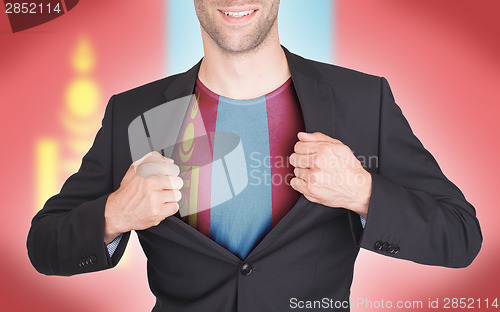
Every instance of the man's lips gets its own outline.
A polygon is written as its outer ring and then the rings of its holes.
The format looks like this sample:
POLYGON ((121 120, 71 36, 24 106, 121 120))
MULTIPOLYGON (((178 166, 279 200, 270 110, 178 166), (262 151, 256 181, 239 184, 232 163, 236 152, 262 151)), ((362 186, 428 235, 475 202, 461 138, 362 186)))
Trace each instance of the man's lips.
POLYGON ((218 10, 224 20, 228 23, 235 24, 239 24, 244 23, 252 19, 255 15, 258 10, 256 9, 249 9, 245 8, 231 9, 227 8, 229 9, 220 9, 218 10))

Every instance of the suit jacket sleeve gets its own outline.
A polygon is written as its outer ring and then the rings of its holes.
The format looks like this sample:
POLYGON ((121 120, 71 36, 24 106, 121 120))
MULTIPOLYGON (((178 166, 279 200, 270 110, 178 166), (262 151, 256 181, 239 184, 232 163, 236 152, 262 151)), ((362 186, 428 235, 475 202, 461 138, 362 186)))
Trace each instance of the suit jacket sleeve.
MULTIPOLYGON (((359 242, 361 247, 391 256, 414 261, 418 263, 451 267, 464 267, 469 265, 479 252, 483 240, 478 220, 476 219, 474 206, 468 203, 459 189, 445 177, 434 158, 423 146, 413 133, 401 111, 394 101, 388 82, 382 77, 381 86, 378 169, 372 172, 372 191, 366 223, 359 242)), ((351 221, 356 220, 351 216, 351 221)))
POLYGON ((112 119, 114 96, 107 105, 101 127, 98 131, 92 146, 83 158, 79 171, 68 178, 61 189, 60 193, 51 197, 40 211, 33 218, 27 241, 28 255, 33 266, 41 273, 49 275, 71 275, 110 268, 115 266, 123 254, 130 233, 124 234, 112 258, 110 257, 103 239, 105 222, 104 215, 104 209, 108 196, 113 190, 112 165, 112 119))

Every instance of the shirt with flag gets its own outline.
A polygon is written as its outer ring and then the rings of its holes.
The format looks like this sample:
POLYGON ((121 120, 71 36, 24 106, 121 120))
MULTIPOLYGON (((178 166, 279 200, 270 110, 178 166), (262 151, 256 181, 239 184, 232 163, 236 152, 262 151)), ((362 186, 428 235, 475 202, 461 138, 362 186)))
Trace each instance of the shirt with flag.
POLYGON ((263 96, 248 100, 235 100, 218 95, 207 88, 198 77, 196 82, 194 99, 184 118, 178 141, 172 155, 175 163, 179 165, 184 183, 180 205, 181 219, 242 259, 246 258, 251 251, 291 209, 301 195, 290 187, 290 181, 293 176, 293 168, 288 161, 297 140, 297 133, 305 130, 300 106, 291 78, 275 90, 263 96), (230 133, 239 139, 242 157, 226 155, 231 149, 223 139, 222 133, 230 133), (206 161, 207 156, 211 161, 206 161))

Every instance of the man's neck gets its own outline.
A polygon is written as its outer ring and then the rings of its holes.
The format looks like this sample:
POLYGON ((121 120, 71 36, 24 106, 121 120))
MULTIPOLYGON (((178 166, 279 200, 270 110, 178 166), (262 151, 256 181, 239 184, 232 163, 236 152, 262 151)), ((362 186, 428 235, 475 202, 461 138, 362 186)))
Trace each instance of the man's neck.
POLYGON ((211 43, 205 43, 205 55, 202 61, 198 76, 205 86, 215 93, 233 99, 251 99, 259 97, 268 93, 276 89, 284 83, 290 76, 287 60, 278 38, 268 38, 269 40, 264 42, 256 49, 247 53, 241 54, 234 54, 223 51, 219 46, 206 46, 211 43))

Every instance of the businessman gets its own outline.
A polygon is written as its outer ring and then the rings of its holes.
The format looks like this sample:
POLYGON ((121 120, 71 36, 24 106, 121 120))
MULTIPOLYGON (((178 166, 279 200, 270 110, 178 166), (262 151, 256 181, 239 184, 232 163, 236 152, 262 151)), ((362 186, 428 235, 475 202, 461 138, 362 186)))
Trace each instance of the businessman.
POLYGON ((121 258, 132 230, 136 231, 147 258, 150 287, 157 300, 152 311, 294 311, 293 300, 315 302, 327 297, 330 310, 347 310, 354 263, 360 247, 382 254, 423 264, 457 267, 468 267, 480 250, 482 237, 475 211, 456 186, 444 176, 435 160, 414 135, 394 100, 387 81, 383 78, 301 58, 280 45, 277 21, 279 0, 260 1, 194 0, 201 29, 205 57, 188 71, 113 96, 107 106, 101 127, 79 170, 66 181, 59 194, 50 198, 33 220, 27 241, 28 253, 33 266, 41 273, 49 275, 71 275, 113 268, 121 258), (207 149, 196 149, 189 120, 203 117, 205 132, 231 132, 240 138, 250 176, 237 175, 235 181, 273 176, 272 183, 248 183, 244 190, 224 201, 214 185, 220 181, 214 162, 207 176, 198 175, 197 191, 183 179, 184 159, 179 149, 192 150, 195 156, 209 153, 214 159, 222 148, 216 138, 207 149), (160 105, 191 94, 197 99, 184 116, 180 136, 186 139, 169 158, 157 152, 146 153, 138 160, 132 158, 128 127, 139 116, 160 105), (197 212, 185 216, 179 215, 187 194, 196 194, 197 212), (363 160, 376 159, 375 164, 363 160))

